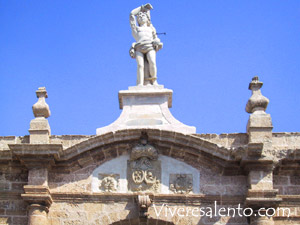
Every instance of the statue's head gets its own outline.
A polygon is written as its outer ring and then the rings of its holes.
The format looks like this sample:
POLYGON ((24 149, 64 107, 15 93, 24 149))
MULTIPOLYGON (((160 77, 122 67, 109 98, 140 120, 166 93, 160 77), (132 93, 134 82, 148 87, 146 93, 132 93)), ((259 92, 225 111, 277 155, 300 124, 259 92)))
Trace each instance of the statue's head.
POLYGON ((139 12, 137 15, 137 21, 140 26, 146 23, 149 27, 151 23, 150 20, 149 15, 145 12, 139 12))

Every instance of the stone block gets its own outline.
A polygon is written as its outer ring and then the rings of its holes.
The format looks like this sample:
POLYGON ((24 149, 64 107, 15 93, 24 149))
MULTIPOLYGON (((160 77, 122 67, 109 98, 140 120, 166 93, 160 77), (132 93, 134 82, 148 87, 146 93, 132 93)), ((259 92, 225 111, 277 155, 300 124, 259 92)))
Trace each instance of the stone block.
POLYGON ((48 172, 47 168, 41 168, 37 169, 30 169, 28 173, 28 184, 31 185, 42 185, 47 186, 48 184, 48 172))
POLYGON ((300 187, 298 186, 287 186, 289 187, 284 187, 284 194, 287 195, 300 195, 300 187))
POLYGON ((267 172, 265 171, 250 171, 248 177, 248 181, 251 189, 256 190, 269 190, 273 189, 273 178, 272 171, 267 172))
POLYGON ((291 176, 290 179, 291 185, 299 185, 299 190, 300 188, 300 177, 298 176, 291 176))
POLYGON ((32 120, 31 119, 29 132, 30 134, 30 143, 33 144, 45 144, 49 143, 49 137, 51 134, 50 127, 47 119, 46 119, 42 117, 39 117, 32 120))
POLYGON ((8 182, 3 183, 5 182, 0 182, 0 191, 4 191, 12 189, 11 188, 11 184, 12 183, 8 182))
POLYGON ((290 184, 289 179, 290 181, 289 176, 284 176, 274 175, 273 177, 273 181, 274 185, 278 185, 285 186, 290 184))

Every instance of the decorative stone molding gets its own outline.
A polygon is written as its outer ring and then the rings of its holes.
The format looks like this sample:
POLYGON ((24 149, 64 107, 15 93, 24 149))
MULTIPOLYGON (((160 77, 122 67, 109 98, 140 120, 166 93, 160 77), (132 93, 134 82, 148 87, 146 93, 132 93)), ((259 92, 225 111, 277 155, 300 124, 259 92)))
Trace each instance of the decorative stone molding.
POLYGON ((55 160, 59 160, 60 154, 62 150, 62 145, 60 144, 10 144, 9 147, 13 154, 14 155, 19 159, 21 163, 27 167, 28 169, 37 168, 48 168, 55 164, 55 160))
POLYGON ((104 192, 116 192, 118 190, 118 186, 120 175, 118 174, 107 174, 99 173, 99 189, 104 192))
POLYGON ((50 194, 49 189, 47 186, 39 185, 25 185, 24 188, 25 193, 23 194, 21 194, 21 196, 24 200, 30 204, 39 204, 48 207, 50 207, 52 203, 52 199, 50 194))
POLYGON ((170 174, 170 179, 169 177, 170 183, 169 188, 173 193, 188 194, 193 191, 193 178, 192 174, 170 174))
POLYGON ((140 217, 144 217, 144 218, 148 216, 148 209, 151 204, 151 200, 149 196, 150 195, 138 195, 137 200, 138 200, 138 204, 140 215, 140 217))

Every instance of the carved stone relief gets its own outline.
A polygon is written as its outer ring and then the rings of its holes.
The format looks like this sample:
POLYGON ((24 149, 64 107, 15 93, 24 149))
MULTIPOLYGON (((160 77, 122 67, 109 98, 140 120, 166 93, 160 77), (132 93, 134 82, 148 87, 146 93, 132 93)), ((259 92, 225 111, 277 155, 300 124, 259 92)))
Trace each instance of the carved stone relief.
POLYGON ((99 173, 99 189, 104 192, 116 192, 118 190, 118 186, 120 175, 118 174, 105 174, 99 173))
POLYGON ((170 174, 170 180, 169 178, 170 184, 169 189, 174 193, 187 194, 193 191, 193 178, 192 174, 170 174))
POLYGON ((128 159, 127 166, 128 190, 135 192, 142 191, 147 191, 156 193, 160 192, 161 174, 161 163, 158 159, 158 153, 156 149, 151 145, 147 144, 147 137, 142 135, 141 139, 141 143, 132 148, 129 161, 128 159))

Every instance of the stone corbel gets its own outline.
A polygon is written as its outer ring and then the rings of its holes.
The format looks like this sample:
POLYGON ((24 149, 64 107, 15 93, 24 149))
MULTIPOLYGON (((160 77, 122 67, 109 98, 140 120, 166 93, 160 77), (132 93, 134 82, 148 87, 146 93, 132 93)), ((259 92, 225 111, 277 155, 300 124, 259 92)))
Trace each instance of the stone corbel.
POLYGON ((141 218, 146 218, 148 215, 148 209, 152 202, 149 196, 150 195, 148 195, 142 194, 144 195, 139 195, 138 194, 137 199, 139 210, 139 214, 141 218))

